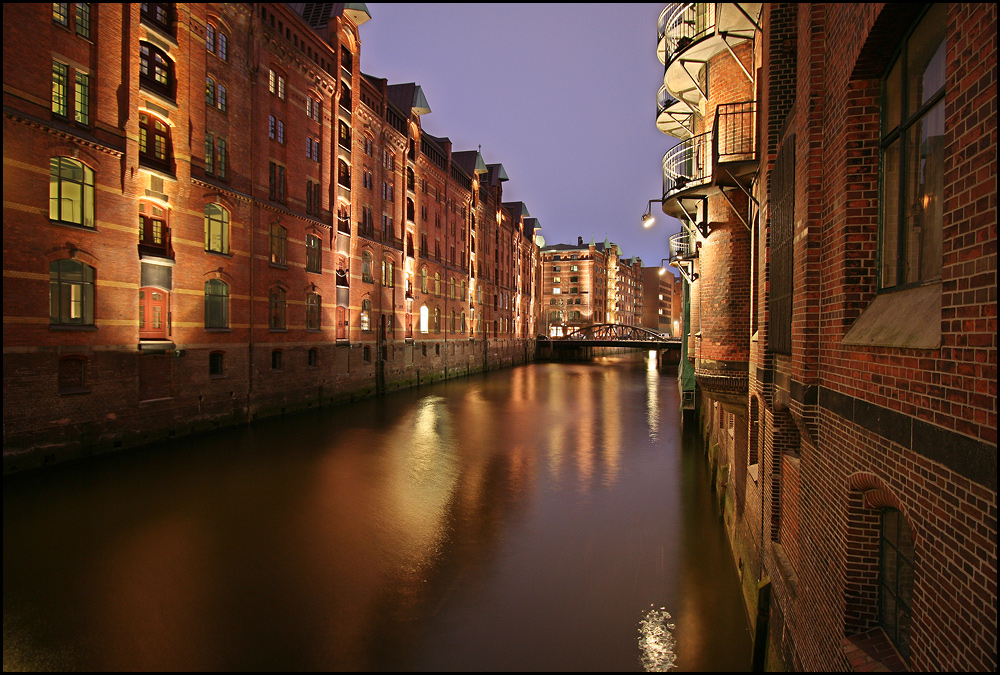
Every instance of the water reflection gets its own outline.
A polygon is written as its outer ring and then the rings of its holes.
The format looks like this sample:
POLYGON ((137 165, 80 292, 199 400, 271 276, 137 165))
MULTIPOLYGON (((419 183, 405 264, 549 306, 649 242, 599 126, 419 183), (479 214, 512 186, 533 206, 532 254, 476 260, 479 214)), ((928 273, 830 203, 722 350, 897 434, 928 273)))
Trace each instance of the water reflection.
POLYGON ((641 653, 641 662, 645 672, 666 672, 676 667, 676 642, 673 636, 674 624, 671 619, 671 614, 662 607, 658 609, 651 609, 640 622, 638 643, 641 653))
MULTIPOLYGON (((740 663, 749 646, 735 582, 724 539, 706 534, 717 526, 710 497, 679 445, 676 385, 671 377, 652 377, 642 364, 609 361, 603 364, 537 365, 457 381, 195 440, 4 481, 4 670, 133 669, 204 670, 630 670, 641 666, 634 621, 651 605, 676 608, 676 665, 683 669, 711 669, 740 663)), ((652 629, 667 626, 662 615, 649 615, 653 647, 667 639, 652 629)))

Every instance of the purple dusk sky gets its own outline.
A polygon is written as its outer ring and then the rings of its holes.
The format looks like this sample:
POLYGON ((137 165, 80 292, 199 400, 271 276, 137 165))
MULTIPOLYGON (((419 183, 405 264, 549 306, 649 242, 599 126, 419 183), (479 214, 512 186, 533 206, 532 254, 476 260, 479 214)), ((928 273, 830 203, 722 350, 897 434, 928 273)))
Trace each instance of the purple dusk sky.
POLYGON ((625 256, 641 256, 644 266, 655 266, 668 255, 667 237, 681 228, 679 222, 662 214, 659 203, 652 206, 658 222, 645 231, 639 222, 648 200, 662 196, 661 159, 675 140, 656 130, 656 94, 662 82, 663 68, 656 56, 656 25, 664 4, 427 4, 367 3, 372 19, 361 26, 361 71, 396 84, 414 82, 421 86, 432 111, 422 117, 422 127, 434 136, 451 138, 454 151, 481 149, 486 163, 503 163, 510 180, 504 184, 504 201, 524 201, 531 215, 538 218, 547 244, 609 239, 620 245, 625 256))

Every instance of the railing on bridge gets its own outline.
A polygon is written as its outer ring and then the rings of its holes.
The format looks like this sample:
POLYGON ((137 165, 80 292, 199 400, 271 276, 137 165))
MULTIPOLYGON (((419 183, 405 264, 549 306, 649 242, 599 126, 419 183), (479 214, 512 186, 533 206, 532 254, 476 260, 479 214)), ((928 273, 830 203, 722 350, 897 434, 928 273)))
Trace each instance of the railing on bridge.
POLYGON ((662 343, 679 341, 679 338, 672 338, 662 333, 645 327, 626 324, 596 324, 579 328, 563 337, 554 339, 553 342, 594 341, 607 342, 612 341, 625 343, 644 342, 657 342, 662 343))

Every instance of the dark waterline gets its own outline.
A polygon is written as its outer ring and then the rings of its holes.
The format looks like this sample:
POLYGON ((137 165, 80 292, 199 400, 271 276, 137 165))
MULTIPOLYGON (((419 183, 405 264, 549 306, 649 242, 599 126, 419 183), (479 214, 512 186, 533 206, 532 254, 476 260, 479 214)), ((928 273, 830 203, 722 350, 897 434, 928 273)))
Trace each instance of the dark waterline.
POLYGON ((710 490, 705 460, 690 437, 682 448, 676 380, 628 360, 585 364, 539 364, 463 379, 191 440, 4 480, 4 670, 643 670, 640 636, 664 653, 646 653, 647 663, 667 664, 672 650, 678 671, 748 670, 751 644, 737 578, 710 490), (672 616, 669 636, 653 640, 664 625, 662 608, 672 616))

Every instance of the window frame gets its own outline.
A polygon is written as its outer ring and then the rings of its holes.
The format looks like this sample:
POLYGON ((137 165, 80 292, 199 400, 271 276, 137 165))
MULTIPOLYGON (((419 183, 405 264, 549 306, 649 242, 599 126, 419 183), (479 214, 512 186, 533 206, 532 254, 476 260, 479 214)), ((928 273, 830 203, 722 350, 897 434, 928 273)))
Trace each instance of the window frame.
POLYGON ((230 289, 228 284, 220 279, 211 279, 205 282, 205 329, 229 329, 229 311, 230 289))
POLYGON ((210 202, 204 207, 205 251, 221 254, 228 255, 230 242, 229 231, 231 216, 228 209, 218 202, 210 202))
POLYGON ((50 327, 87 327, 95 325, 95 303, 96 269, 83 261, 70 258, 60 258, 49 263, 49 285, 50 327), (79 280, 70 276, 79 274, 79 280))
POLYGON ((307 234, 305 238, 306 250, 306 271, 311 273, 322 274, 322 252, 321 241, 318 236, 311 234, 307 234))
MULTIPOLYGON (((94 170, 79 160, 71 157, 56 156, 50 158, 50 201, 49 218, 51 222, 73 225, 90 229, 96 229, 95 222, 95 201, 94 170), (63 203, 65 199, 66 186, 70 184, 80 186, 76 189, 81 193, 76 198, 81 204, 79 221, 64 218, 64 212, 63 203), (82 171, 80 180, 74 180, 72 176, 66 176, 66 168, 74 166, 82 171), (52 205, 55 197, 55 206, 52 205)), ((72 201, 75 197, 69 197, 72 201)))
MULTIPOLYGON (((881 89, 879 135, 879 216, 877 254, 877 288, 879 293, 891 292, 940 282, 942 278, 943 248, 939 241, 936 252, 942 259, 938 261, 936 274, 927 275, 920 269, 907 275, 908 242, 913 230, 907 224, 908 154, 912 147, 912 134, 935 114, 941 116, 942 132, 945 132, 945 98, 947 87, 947 54, 948 38, 946 21, 942 41, 938 48, 944 56, 942 85, 910 113, 909 104, 912 83, 908 77, 911 40, 929 18, 936 7, 948 14, 944 5, 932 5, 923 11, 906 31, 882 75, 880 85, 881 89), (889 82, 897 65, 899 65, 899 120, 892 128, 888 128, 889 97, 887 93, 889 82), (898 174, 895 201, 887 191, 888 153, 894 145, 898 148, 898 174), (895 241, 891 246, 887 240, 890 216, 886 212, 886 208, 893 200, 896 204, 895 241), (895 248, 892 254, 895 259, 891 282, 885 278, 887 249, 895 248)), ((936 221, 936 236, 943 238, 943 217, 944 149, 942 145, 940 173, 942 181, 938 203, 942 210, 936 221)))
POLYGON ((175 96, 175 65, 169 55, 151 42, 141 41, 139 60, 140 72, 139 79, 140 87, 152 93, 164 97, 173 103, 175 96))

